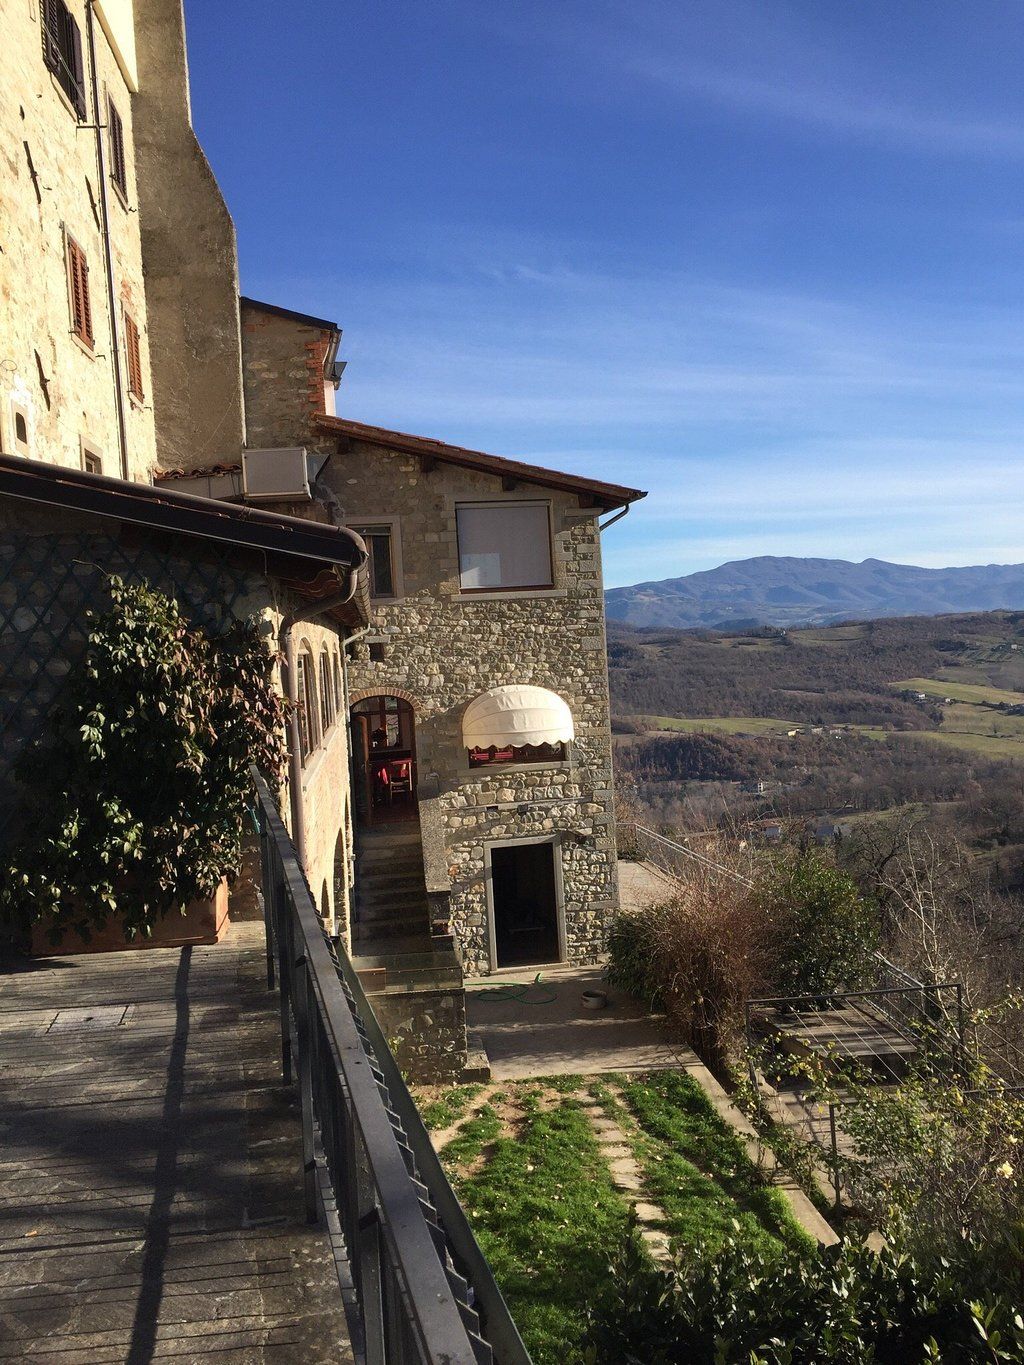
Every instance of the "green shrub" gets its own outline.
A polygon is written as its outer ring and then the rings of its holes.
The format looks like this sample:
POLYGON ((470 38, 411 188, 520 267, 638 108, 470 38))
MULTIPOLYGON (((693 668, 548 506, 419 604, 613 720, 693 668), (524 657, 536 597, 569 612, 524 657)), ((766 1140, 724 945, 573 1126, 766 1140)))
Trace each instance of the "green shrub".
POLYGON ((820 1365, 917 1365, 921 1362, 955 1362, 959 1365, 1024 1359, 1024 1322, 1012 1301, 988 1294, 963 1267, 938 1264, 926 1268, 886 1250, 879 1254, 849 1243, 827 1248, 811 1259, 787 1251, 770 1255, 732 1243, 716 1255, 685 1253, 666 1271, 652 1266, 634 1233, 624 1239, 615 1256, 608 1290, 590 1308, 586 1358, 594 1365, 820 1365))
POLYGON ((778 954, 774 987, 777 994, 818 996, 856 987, 870 978, 872 953, 878 945, 877 918, 874 907, 862 897, 853 878, 838 867, 831 851, 815 848, 799 849, 786 847, 771 855, 757 881, 756 901, 766 920, 776 926, 778 954))
POLYGON ((0 890, 0 926, 22 935, 34 921, 45 924, 54 942, 70 927, 86 939, 113 915, 121 917, 128 935, 149 934, 159 917, 212 894, 223 877, 237 870, 252 801, 248 765, 254 761, 274 784, 282 773, 284 704, 272 685, 273 661, 254 623, 238 624, 217 640, 189 624, 176 602, 144 585, 130 586, 115 577, 110 580, 111 610, 92 619, 86 652, 69 673, 62 702, 50 715, 46 734, 20 761, 17 774, 25 792, 21 828, 0 890))

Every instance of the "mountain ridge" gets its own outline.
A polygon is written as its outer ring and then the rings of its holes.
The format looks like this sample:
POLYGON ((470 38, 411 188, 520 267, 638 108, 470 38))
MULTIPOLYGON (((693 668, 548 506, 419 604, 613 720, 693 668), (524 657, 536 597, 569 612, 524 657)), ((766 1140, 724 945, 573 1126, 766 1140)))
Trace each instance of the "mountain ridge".
POLYGON ((634 625, 715 629, 832 624, 838 621, 983 611, 1024 609, 1024 564, 994 564, 932 569, 871 558, 860 561, 788 556, 758 556, 671 579, 655 580, 606 591, 607 619, 634 625))

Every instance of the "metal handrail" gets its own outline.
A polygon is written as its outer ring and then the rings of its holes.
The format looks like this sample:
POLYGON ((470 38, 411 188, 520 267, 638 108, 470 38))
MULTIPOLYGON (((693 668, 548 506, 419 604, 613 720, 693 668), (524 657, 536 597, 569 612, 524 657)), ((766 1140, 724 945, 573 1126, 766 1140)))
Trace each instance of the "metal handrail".
POLYGON ((305 878, 268 786, 253 768, 261 842, 269 986, 279 981, 282 1030, 282 1067, 287 1082, 295 1065, 300 1093, 303 1135, 302 1172, 307 1217, 315 1222, 321 1213, 320 1168, 326 1168, 349 1258, 362 1323, 366 1365, 484 1365, 495 1358, 503 1365, 530 1365, 530 1360, 456 1199, 444 1177, 408 1092, 343 950, 339 950, 340 975, 305 878))
POLYGON ((753 881, 732 869, 711 859, 699 852, 635 822, 633 827, 636 834, 667 848, 676 853, 682 854, 708 868, 733 879, 748 887, 753 887, 753 881))

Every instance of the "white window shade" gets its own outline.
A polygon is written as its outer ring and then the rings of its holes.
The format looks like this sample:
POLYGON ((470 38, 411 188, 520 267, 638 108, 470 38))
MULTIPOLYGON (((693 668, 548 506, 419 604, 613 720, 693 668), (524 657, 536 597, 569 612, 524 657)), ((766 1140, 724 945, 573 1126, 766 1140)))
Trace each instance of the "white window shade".
POLYGON ((520 503, 512 501, 498 504, 464 504, 457 507, 457 521, 461 586, 463 590, 475 590, 544 587, 552 586, 551 543, 549 509, 546 503, 520 503))
POLYGON ((543 688, 527 685, 510 685, 493 688, 474 699, 464 713, 462 726, 464 746, 468 749, 481 749, 565 744, 574 740, 574 726, 572 714, 566 702, 556 694, 543 688))

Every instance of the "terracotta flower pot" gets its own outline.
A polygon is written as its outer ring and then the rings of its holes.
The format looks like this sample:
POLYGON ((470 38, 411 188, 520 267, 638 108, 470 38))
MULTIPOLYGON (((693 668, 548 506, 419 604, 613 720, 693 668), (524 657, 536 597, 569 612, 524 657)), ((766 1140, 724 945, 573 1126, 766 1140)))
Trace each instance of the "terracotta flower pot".
POLYGON ((84 941, 74 929, 67 929, 55 945, 50 941, 45 924, 33 925, 31 952, 36 957, 180 946, 188 944, 212 944, 219 940, 228 922, 228 886, 224 879, 211 898, 192 902, 182 914, 171 912, 158 920, 150 937, 138 935, 132 940, 127 939, 120 922, 115 916, 103 928, 93 932, 89 941, 84 941))

